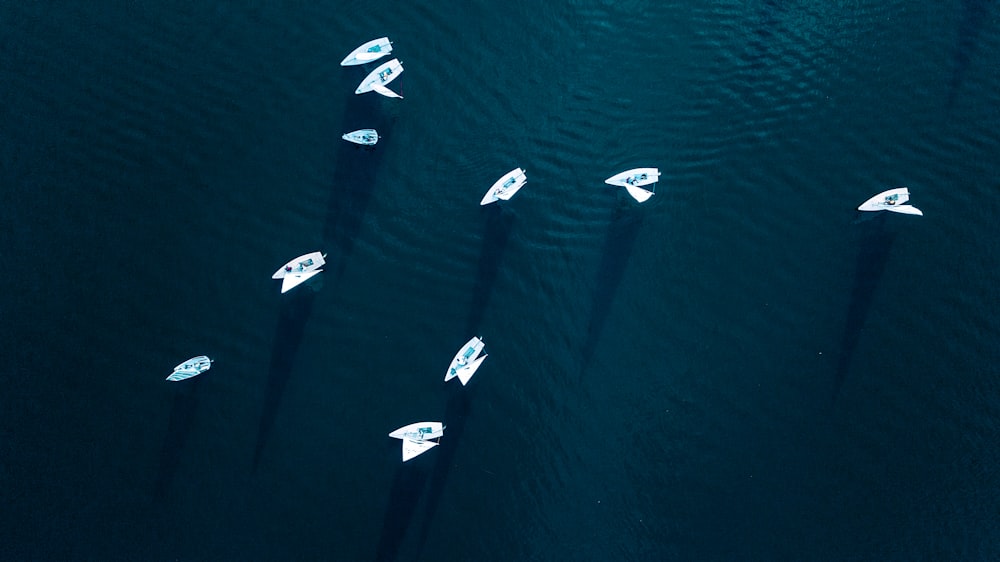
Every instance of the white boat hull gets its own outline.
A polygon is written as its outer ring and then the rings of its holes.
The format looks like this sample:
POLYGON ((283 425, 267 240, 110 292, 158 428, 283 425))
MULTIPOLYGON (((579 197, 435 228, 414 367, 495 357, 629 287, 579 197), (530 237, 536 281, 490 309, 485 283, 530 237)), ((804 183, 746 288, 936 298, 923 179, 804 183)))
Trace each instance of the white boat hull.
POLYGON ((348 66, 359 65, 374 61, 392 52, 392 45, 387 36, 364 43, 354 50, 341 61, 341 66, 348 66))
POLYGON ((508 200, 520 190, 525 185, 526 181, 525 171, 520 168, 515 168, 496 181, 487 192, 482 199, 480 205, 485 205, 493 203, 500 200, 508 200))
POLYGON ((655 192, 651 189, 647 189, 643 186, 648 186, 657 183, 660 173, 657 168, 636 168, 619 173, 605 180, 605 183, 616 186, 624 187, 629 194, 640 203, 649 199, 655 192))
POLYGON ((403 71, 403 67, 398 59, 392 59, 375 69, 365 77, 355 91, 356 95, 371 91, 375 91, 388 97, 403 97, 385 87, 391 82, 397 78, 403 71))
POLYGON ((657 168, 636 168, 619 173, 605 180, 606 184, 624 187, 630 186, 639 187, 656 183, 660 175, 660 173, 657 168))
POLYGON ((457 377, 464 387, 476 372, 488 355, 482 353, 485 343, 478 337, 473 337, 463 346, 460 349, 453 359, 446 373, 444 381, 447 382, 457 377))
POLYGON ((903 214, 922 216, 923 214, 920 210, 910 205, 905 205, 909 200, 909 192, 907 187, 901 187, 885 191, 874 196, 863 203, 858 207, 859 211, 871 212, 878 211, 888 211, 903 214))
POLYGON ((356 144, 368 146, 374 145, 378 142, 379 138, 377 131, 373 129, 362 129, 343 134, 342 139, 356 144))
POLYGON ((197 356, 186 361, 175 367, 173 373, 167 377, 166 381, 181 381, 198 375, 210 369, 213 361, 206 356, 197 356))
POLYGON ((424 421, 422 422, 416 422, 399 428, 388 434, 389 437, 399 439, 412 439, 417 440, 438 438, 442 436, 446 426, 441 422, 432 422, 424 421))
POLYGON ((322 272, 322 266, 325 265, 325 255, 320 252, 314 252, 297 257, 280 268, 272 275, 272 279, 282 279, 281 293, 285 293, 295 287, 303 283, 307 280, 322 272))
POLYGON ((436 440, 443 436, 445 425, 440 422, 417 422, 400 428, 389 433, 389 437, 402 440, 402 461, 405 462, 428 451, 439 444, 436 440))

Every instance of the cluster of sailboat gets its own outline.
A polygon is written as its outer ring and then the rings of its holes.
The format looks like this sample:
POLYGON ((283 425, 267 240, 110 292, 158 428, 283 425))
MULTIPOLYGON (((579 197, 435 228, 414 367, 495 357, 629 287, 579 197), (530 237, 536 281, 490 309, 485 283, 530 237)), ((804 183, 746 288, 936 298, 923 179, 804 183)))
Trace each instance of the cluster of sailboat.
MULTIPOLYGON (((403 71, 402 63, 398 59, 394 58, 373 70, 364 78, 356 89, 354 94, 360 94, 373 91, 387 97, 402 99, 401 95, 389 89, 387 85, 398 77, 403 71)), ((356 48, 341 61, 340 66, 356 66, 373 62, 391 53, 392 49, 392 44, 388 37, 383 37, 366 42, 356 48)), ((379 135, 375 129, 362 129, 346 133, 341 137, 346 141, 365 146, 373 146, 379 141, 379 135)))
MULTIPOLYGON (((428 451, 438 445, 446 427, 441 421, 423 421, 406 425, 389 433, 389 437, 402 440, 402 460, 405 462, 428 451)), ((301 285, 323 271, 326 255, 318 250, 292 259, 277 270, 271 277, 282 281, 280 291, 283 294, 301 285)), ((629 195, 639 203, 644 203, 655 194, 655 187, 661 174, 658 168, 643 167, 623 171, 606 179, 605 184, 624 188, 629 195)), ((482 338, 474 336, 459 349, 445 373, 444 382, 457 378, 463 386, 467 385, 487 357, 482 338)), ((910 195, 907 187, 899 187, 874 195, 856 209, 863 212, 889 211, 896 213, 922 216, 922 212, 908 203, 910 195)), ((372 91, 388 97, 403 98, 385 87, 403 72, 402 64, 394 58, 368 73, 356 90, 356 94, 372 91)), ((518 167, 501 176, 489 189, 480 201, 482 206, 511 199, 527 182, 526 171, 518 167)), ((355 66, 373 62, 391 53, 393 45, 386 36, 365 43, 355 49, 340 62, 341 66, 355 66)), ((176 366, 166 381, 182 381, 204 373, 211 368, 213 360, 201 354, 176 366)), ((379 135, 374 129, 361 129, 342 135, 343 139, 356 144, 370 146, 378 143, 379 135)))

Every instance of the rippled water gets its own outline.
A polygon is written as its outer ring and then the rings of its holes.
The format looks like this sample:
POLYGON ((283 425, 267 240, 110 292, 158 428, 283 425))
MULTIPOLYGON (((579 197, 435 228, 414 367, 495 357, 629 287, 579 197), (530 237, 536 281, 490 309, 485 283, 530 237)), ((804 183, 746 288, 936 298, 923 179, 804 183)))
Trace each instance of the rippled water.
POLYGON ((998 418, 998 80, 1000 7, 990 2, 758 2, 374 3, 316 3, 306 7, 8 5, 4 9, 0 219, 7 262, 0 311, 8 324, 0 417, 0 485, 6 516, 0 549, 9 559, 834 560, 994 559, 1000 544, 998 418), (404 100, 351 94, 368 69, 337 66, 356 44, 387 34, 406 71, 392 86, 404 100), (404 466, 389 431, 413 421, 440 419, 449 425, 441 446, 404 466), (318 249, 328 253, 328 270, 305 288, 282 296, 269 275, 289 258, 318 249), (484 336, 490 357, 466 389, 441 382, 450 357, 473 334, 484 336), (904 184, 925 216, 858 217, 853 209, 873 193, 904 184), (602 181, 620 170, 657 165, 663 174, 655 197, 641 206, 602 181), (498 176, 520 165, 529 184, 500 208, 480 208, 477 201, 498 176), (203 352, 217 361, 210 372, 182 385, 163 382, 173 365, 203 352), (343 143, 342 132, 374 126, 383 138, 374 151, 343 143))

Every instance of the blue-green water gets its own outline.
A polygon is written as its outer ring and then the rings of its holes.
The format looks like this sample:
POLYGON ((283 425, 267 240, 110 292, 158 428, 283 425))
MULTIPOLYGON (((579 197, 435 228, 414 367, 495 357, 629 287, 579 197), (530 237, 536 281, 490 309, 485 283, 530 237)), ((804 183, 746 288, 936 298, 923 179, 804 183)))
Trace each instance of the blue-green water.
POLYGON ((993 1, 757 2, 322 3, 228 7, 211 3, 50 4, 12 1, 1 7, 0 251, 5 258, 0 416, 0 554, 4 559, 71 560, 991 560, 1000 556, 1000 415, 998 285, 1000 7, 993 1), (388 34, 406 72, 391 85, 404 100, 352 93, 368 69, 337 65, 355 45, 388 34), (419 419, 448 424, 442 445, 404 466, 389 431, 419 419), (282 296, 270 273, 292 257, 318 249, 328 253, 328 270, 307 287, 282 296), (905 184, 924 217, 894 215, 860 220, 853 208, 878 191, 905 184), (453 353, 474 333, 485 337, 489 358, 468 387, 441 381, 453 353), (639 206, 603 178, 639 166, 658 166, 663 174, 655 197, 639 206), (529 183, 504 207, 481 209, 477 202, 498 176, 520 165, 529 183), (201 353, 217 361, 210 372, 182 384, 163 381, 175 364, 201 353), (346 144, 341 133, 372 126, 384 137, 372 152, 346 144))

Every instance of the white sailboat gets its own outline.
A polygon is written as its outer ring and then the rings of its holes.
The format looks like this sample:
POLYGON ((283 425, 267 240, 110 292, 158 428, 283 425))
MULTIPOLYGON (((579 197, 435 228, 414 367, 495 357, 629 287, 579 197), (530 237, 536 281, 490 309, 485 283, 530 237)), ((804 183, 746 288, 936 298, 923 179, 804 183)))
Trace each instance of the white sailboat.
POLYGON ((448 382, 457 376, 464 387, 476 372, 488 355, 482 353, 484 347, 484 343, 480 337, 474 337, 463 345, 453 359, 443 381, 448 382))
POLYGON ((519 189, 525 185, 526 181, 525 171, 520 168, 516 168, 505 174, 492 185, 482 199, 480 205, 485 205, 493 203, 499 200, 509 200, 519 189))
POLYGON ((660 173, 657 168, 636 168, 619 173, 605 180, 607 184, 624 187, 630 195, 640 203, 644 202, 650 198, 654 193, 653 188, 647 189, 644 186, 655 185, 657 183, 660 173))
POLYGON ((322 272, 322 267, 325 263, 325 255, 320 252, 313 252, 298 257, 278 269, 272 276, 273 279, 282 279, 281 293, 285 293, 321 272, 322 272))
POLYGON ((182 363, 175 367, 172 374, 165 379, 168 381, 181 381, 198 375, 210 369, 213 361, 206 356, 196 356, 182 363))
POLYGON ((354 50, 341 61, 341 66, 348 66, 359 65, 374 61, 392 52, 392 45, 387 37, 382 37, 365 43, 358 47, 354 50))
POLYGON ((400 61, 394 58, 378 67, 368 74, 355 91, 356 95, 371 91, 375 91, 380 94, 389 97, 402 98, 402 96, 385 87, 403 72, 403 68, 400 61))
POLYGON ((885 191, 874 196, 863 203, 858 207, 858 211, 889 211, 904 214, 923 216, 922 211, 910 205, 905 204, 909 199, 909 190, 905 187, 900 187, 885 191))
POLYGON ((402 460, 405 462, 431 449, 439 444, 438 439, 443 436, 445 425, 441 422, 416 422, 400 428, 390 433, 389 437, 402 440, 402 460))
POLYGON ((378 142, 379 138, 377 131, 374 129, 362 129, 346 133, 341 137, 345 140, 356 144, 370 146, 374 145, 378 142))

